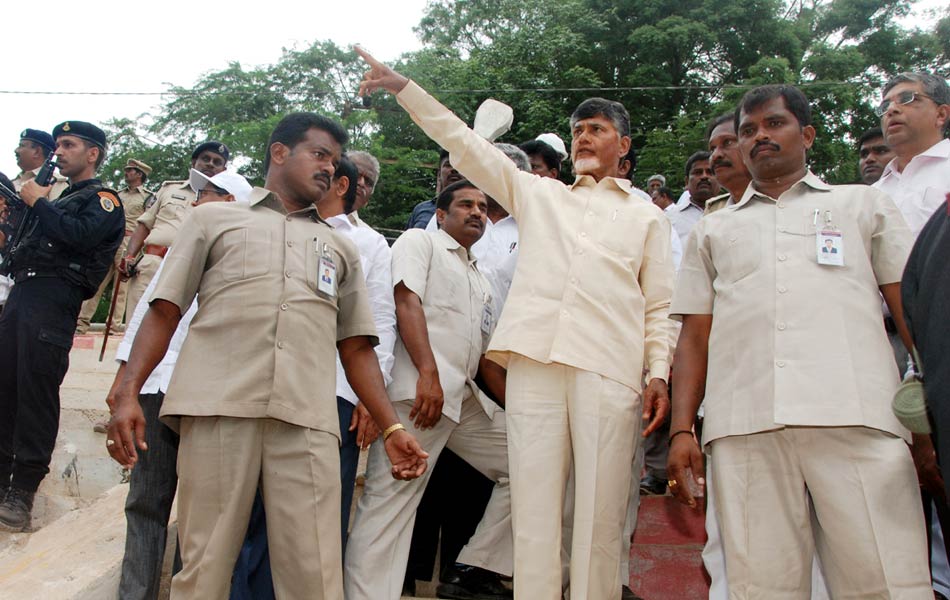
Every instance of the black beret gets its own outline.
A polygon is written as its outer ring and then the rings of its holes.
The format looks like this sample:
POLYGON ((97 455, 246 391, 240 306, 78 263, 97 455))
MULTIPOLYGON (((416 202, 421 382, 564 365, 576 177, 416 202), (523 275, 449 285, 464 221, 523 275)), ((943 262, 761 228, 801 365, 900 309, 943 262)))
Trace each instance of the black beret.
POLYGON ((21 134, 19 138, 31 141, 44 147, 47 151, 47 153, 55 150, 55 142, 52 136, 46 132, 41 130, 26 128, 21 134))
POLYGON ((217 141, 209 140, 198 145, 194 150, 191 156, 192 160, 195 160, 203 152, 207 150, 220 155, 224 158, 226 163, 229 159, 229 148, 224 144, 217 141))
POLYGON ((56 126, 53 130, 53 138, 57 140, 60 136, 67 135, 71 135, 85 140, 92 143, 105 150, 107 142, 105 132, 91 123, 80 121, 67 121, 56 126))

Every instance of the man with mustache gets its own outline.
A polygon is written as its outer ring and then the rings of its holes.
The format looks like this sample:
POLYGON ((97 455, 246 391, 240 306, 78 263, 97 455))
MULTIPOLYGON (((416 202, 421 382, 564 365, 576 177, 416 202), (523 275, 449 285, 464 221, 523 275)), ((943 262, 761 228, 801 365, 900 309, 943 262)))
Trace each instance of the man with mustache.
POLYGON ((859 158, 858 169, 861 182, 867 185, 872 185, 878 181, 882 175, 885 167, 896 155, 892 149, 885 142, 883 133, 880 127, 874 127, 862 134, 857 143, 859 158))
MULTIPOLYGON (((14 151, 17 164, 22 171, 12 180, 15 191, 19 192, 25 183, 34 179, 37 173, 49 154, 55 150, 55 143, 52 136, 45 131, 27 128, 22 132, 18 146, 14 151)), ((67 179, 57 172, 48 197, 51 201, 60 197, 62 193, 69 185, 67 179)))
POLYGON ((232 574, 258 488, 268 515, 269 552, 276 597, 335 599, 343 597, 341 566, 339 425, 335 395, 335 352, 339 352, 348 380, 383 432, 383 448, 392 464, 387 476, 411 480, 426 471, 425 453, 397 419, 385 391, 375 351, 376 335, 357 249, 322 220, 314 205, 326 194, 347 137, 341 125, 314 113, 293 113, 280 120, 270 137, 265 157, 266 187, 252 190, 249 208, 215 202, 192 209, 169 253, 114 398, 107 447, 114 460, 133 469, 141 452, 148 451, 142 435, 146 422, 136 397, 146 378, 160 360, 181 317, 197 296, 201 298, 162 404, 160 419, 180 433, 178 460, 178 508, 182 571, 172 579, 172 597, 225 599, 231 586, 232 574))
POLYGON ((710 163, 710 153, 705 151, 698 151, 689 157, 686 163, 686 190, 689 194, 689 202, 671 209, 667 213, 681 242, 685 246, 687 236, 695 225, 703 216, 707 200, 719 194, 720 186, 710 163))
POLYGON ((34 495, 47 473, 57 436, 60 411, 59 389, 68 368, 76 320, 83 300, 93 295, 106 274, 124 235, 124 213, 117 195, 94 176, 106 157, 107 140, 104 131, 88 122, 67 121, 53 128, 58 168, 71 184, 54 203, 47 198, 53 187, 42 187, 34 178, 24 183, 19 195, 32 210, 35 226, 26 233, 15 256, 5 259, 3 267, 15 282, 0 318, 0 491, 5 498, 0 502, 0 530, 18 532, 30 527, 34 495))
MULTIPOLYGON (((154 202, 138 219, 138 224, 131 236, 124 256, 119 263, 118 270, 123 277, 130 278, 129 267, 138 260, 129 286, 127 300, 128 306, 135 307, 157 270, 158 266, 172 244, 196 198, 196 193, 187 180, 164 181, 156 193, 154 202)), ((207 141, 196 146, 191 155, 191 168, 197 170, 210 178, 225 170, 230 156, 228 146, 216 141, 207 141)))
MULTIPOLYGON (((511 597, 511 592, 501 584, 499 575, 512 575, 512 544, 505 413, 475 385, 477 375, 502 403, 505 395, 504 370, 483 356, 495 323, 490 283, 480 272, 470 248, 485 232, 488 207, 486 195, 464 179, 443 189, 438 197, 436 214, 440 227, 437 231, 407 230, 392 247, 392 267, 398 334, 389 393, 399 418, 430 452, 433 462, 446 447, 496 483, 478 528, 437 590, 440 598, 499 600, 511 597)), ((360 498, 345 560, 345 593, 348 600, 398 600, 402 589, 414 518, 431 473, 405 486, 388 477, 383 453, 377 445, 371 447, 364 493, 360 498)))
POLYGON ((450 160, 448 151, 440 148, 439 161, 439 169, 437 177, 436 194, 436 198, 421 202, 414 207, 407 224, 407 229, 416 228, 425 228, 433 218, 436 210, 436 204, 437 198, 441 191, 453 183, 460 181, 463 177, 453 166, 450 160))
POLYGON ((450 151, 453 166, 506 209, 517 220, 520 252, 511 290, 486 356, 507 369, 506 403, 514 537, 514 594, 521 599, 555 599, 562 593, 560 561, 561 527, 567 478, 573 462, 576 484, 570 580, 572 599, 606 600, 620 598, 619 555, 634 453, 642 424, 645 435, 658 427, 668 413, 667 382, 670 358, 668 309, 673 277, 669 223, 659 209, 631 193, 629 182, 618 178, 620 165, 631 145, 629 114, 620 103, 593 97, 581 103, 571 115, 572 161, 577 177, 572 185, 518 170, 507 157, 414 83, 356 48, 370 67, 359 90, 364 94, 383 88, 392 94, 428 136, 450 151))
POLYGON ((816 137, 806 96, 790 85, 773 85, 750 89, 736 108, 735 119, 740 153, 753 179, 737 203, 706 216, 690 234, 670 313, 684 321, 676 352, 676 386, 669 462, 671 491, 684 503, 696 505, 685 479, 703 480, 703 457, 691 430, 697 409, 705 398, 703 442, 708 447, 716 508, 722 534, 729 591, 732 597, 805 599, 811 596, 812 562, 816 548, 832 597, 931 598, 926 542, 913 462, 904 440, 910 437, 891 412, 891 399, 899 383, 886 335, 880 324, 880 296, 900 315, 899 285, 911 238, 896 206, 885 196, 865 186, 828 186, 809 171, 805 155, 816 137), (834 259, 820 253, 820 243, 832 236, 841 252, 834 259))

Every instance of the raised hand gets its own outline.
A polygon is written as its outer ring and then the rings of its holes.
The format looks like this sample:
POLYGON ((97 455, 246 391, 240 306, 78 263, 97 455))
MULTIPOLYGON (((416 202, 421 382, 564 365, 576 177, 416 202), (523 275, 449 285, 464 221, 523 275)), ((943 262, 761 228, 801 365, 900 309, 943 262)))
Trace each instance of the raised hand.
POLYGON ((371 94, 378 89, 383 89, 393 94, 398 94, 408 83, 408 79, 377 60, 359 46, 353 46, 354 50, 371 68, 365 73, 359 89, 359 95, 366 96, 371 94))

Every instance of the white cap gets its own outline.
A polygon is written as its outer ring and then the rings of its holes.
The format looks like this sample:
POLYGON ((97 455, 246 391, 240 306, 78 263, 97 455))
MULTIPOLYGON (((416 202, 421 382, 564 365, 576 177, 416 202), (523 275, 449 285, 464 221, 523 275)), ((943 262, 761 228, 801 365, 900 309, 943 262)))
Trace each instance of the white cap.
POLYGON ((545 143, 552 147, 558 154, 561 158, 561 160, 565 160, 569 155, 565 145, 561 138, 554 133, 542 133, 536 137, 536 139, 545 143))
POLYGON ((227 191, 234 196, 237 203, 245 204, 249 204, 249 199, 252 191, 252 187, 242 175, 228 171, 224 171, 210 178, 197 170, 191 168, 190 175, 190 184, 193 189, 197 191, 201 190, 209 183, 227 191))

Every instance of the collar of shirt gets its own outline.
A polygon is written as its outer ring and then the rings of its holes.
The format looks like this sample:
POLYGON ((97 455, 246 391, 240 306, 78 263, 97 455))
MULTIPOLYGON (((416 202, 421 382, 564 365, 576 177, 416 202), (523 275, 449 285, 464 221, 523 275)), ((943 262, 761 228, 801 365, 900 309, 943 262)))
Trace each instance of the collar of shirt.
POLYGON ((673 212, 684 213, 692 209, 699 210, 701 213, 703 209, 699 207, 691 201, 686 204, 682 206, 671 205, 673 208, 673 212))
POLYGON ((33 179, 38 174, 40 167, 30 170, 26 170, 22 171, 17 175, 16 179, 20 180, 25 179, 33 179))
POLYGON ((433 234, 435 243, 456 254, 467 260, 471 264, 477 263, 475 256, 467 249, 463 247, 457 240, 440 228, 433 234))
POLYGON ((580 187, 588 187, 611 186, 616 188, 628 195, 633 195, 632 186, 629 180, 612 177, 606 177, 597 182, 591 175, 580 175, 570 187, 572 191, 580 187))
POLYGON ((291 217, 309 217, 315 221, 329 225, 325 220, 321 218, 315 206, 311 205, 305 208, 294 211, 288 212, 276 193, 261 187, 254 187, 249 200, 249 206, 253 208, 259 204, 281 214, 291 217))
MULTIPOLYGON (((791 193, 796 196, 801 186, 807 186, 815 190, 822 191, 831 191, 833 188, 808 170, 804 176, 781 195, 782 196, 791 193)), ((776 201, 777 199, 772 198, 756 190, 753 181, 747 188, 741 199, 733 206, 735 210, 741 209, 749 204, 752 199, 756 197, 776 201)))
POLYGON ((349 215, 341 213, 324 219, 327 224, 336 229, 341 230, 346 230, 353 229, 357 226, 350 220, 349 215))
MULTIPOLYGON (((924 161, 928 158, 935 158, 943 160, 950 160, 950 139, 945 138, 918 155, 914 156, 904 169, 906 171, 910 166, 916 162, 924 161)), ((894 158, 886 165, 878 182, 883 182, 890 177, 894 177, 900 179, 902 174, 897 168, 897 158, 894 158)))

